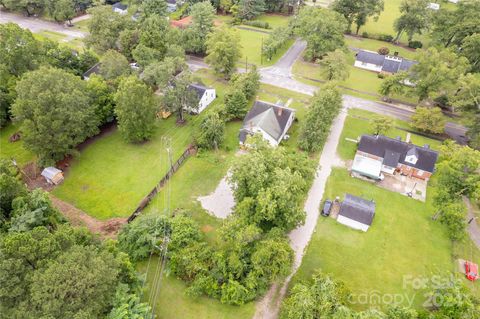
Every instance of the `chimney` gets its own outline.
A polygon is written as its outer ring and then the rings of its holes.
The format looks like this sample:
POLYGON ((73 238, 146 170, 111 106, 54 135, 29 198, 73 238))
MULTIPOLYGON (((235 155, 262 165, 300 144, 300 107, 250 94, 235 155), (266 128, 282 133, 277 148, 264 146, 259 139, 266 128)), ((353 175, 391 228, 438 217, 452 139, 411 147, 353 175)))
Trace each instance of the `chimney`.
POLYGON ((410 143, 411 139, 411 134, 408 132, 406 136, 406 143, 410 143))
POLYGON ((283 112, 283 108, 282 107, 278 107, 277 110, 277 115, 280 116, 281 116, 283 112))

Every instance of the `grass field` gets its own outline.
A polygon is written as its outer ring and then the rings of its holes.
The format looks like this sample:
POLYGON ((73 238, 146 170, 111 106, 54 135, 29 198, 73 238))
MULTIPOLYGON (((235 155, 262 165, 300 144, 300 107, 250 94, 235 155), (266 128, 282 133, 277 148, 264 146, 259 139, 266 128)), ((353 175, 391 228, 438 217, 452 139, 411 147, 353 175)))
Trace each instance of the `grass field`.
POLYGON ((9 137, 13 134, 19 130, 19 126, 10 123, 5 127, 0 129, 0 158, 4 159, 15 159, 20 166, 22 166, 35 159, 35 155, 31 152, 25 149, 24 145, 22 140, 13 143, 9 142, 9 137))
MULTIPOLYGON (((373 133, 368 119, 378 116, 377 114, 362 110, 354 109, 350 109, 342 132, 337 150, 340 157, 345 160, 349 160, 353 159, 356 149, 356 144, 346 140, 346 138, 355 139, 359 138, 363 134, 371 134, 373 133)), ((432 149, 438 149, 442 142, 436 140, 430 139, 421 135, 411 134, 411 140, 413 144, 420 145, 429 144, 432 149)), ((394 138, 398 136, 405 140, 407 132, 394 127, 384 134, 385 135, 394 138)), ((394 126, 411 130, 413 129, 408 122, 398 120, 394 120, 394 126)))
MULTIPOLYGON (((294 281, 307 279, 318 269, 330 274, 335 278, 344 282, 354 295, 365 294, 369 296, 388 294, 399 294, 406 298, 413 298, 413 306, 419 309, 425 300, 423 291, 414 289, 409 285, 403 286, 404 275, 416 278, 428 278, 435 273, 454 270, 451 258, 451 243, 447 236, 446 231, 439 223, 432 222, 431 218, 433 211, 430 200, 425 203, 407 198, 402 195, 382 189, 370 183, 350 177, 347 170, 338 168, 333 170, 328 181, 324 198, 334 198, 339 195, 342 200, 346 192, 376 201, 376 215, 373 223, 367 233, 353 230, 329 218, 319 217, 315 232, 308 247, 301 266, 294 281)), ((357 309, 365 309, 368 305, 351 305, 357 309)), ((405 300, 404 305, 409 305, 405 300)))
POLYGON ((346 45, 353 48, 358 48, 372 51, 377 52, 378 49, 382 47, 388 47, 392 56, 394 52, 399 52, 399 56, 409 59, 416 59, 416 54, 417 56, 416 50, 412 49, 407 49, 403 47, 395 45, 391 43, 386 42, 372 39, 352 37, 347 35, 345 38, 346 45))

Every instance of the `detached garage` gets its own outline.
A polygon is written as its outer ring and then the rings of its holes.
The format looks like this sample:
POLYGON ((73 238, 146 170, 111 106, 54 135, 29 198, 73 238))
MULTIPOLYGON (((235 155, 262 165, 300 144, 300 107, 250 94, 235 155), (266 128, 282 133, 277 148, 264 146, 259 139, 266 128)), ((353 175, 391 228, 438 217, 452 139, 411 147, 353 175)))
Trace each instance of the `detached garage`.
POLYGON ((341 203, 340 210, 338 215, 337 222, 338 222, 349 227, 366 232, 369 228, 373 221, 375 213, 375 202, 371 201, 358 197, 346 193, 345 200, 341 203))

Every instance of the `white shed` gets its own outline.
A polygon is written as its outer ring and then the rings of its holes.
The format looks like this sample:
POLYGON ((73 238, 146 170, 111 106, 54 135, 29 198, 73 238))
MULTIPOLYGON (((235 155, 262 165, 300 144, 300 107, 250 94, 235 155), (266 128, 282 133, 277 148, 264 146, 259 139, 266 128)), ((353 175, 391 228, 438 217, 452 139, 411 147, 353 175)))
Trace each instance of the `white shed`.
POLYGON ((43 176, 49 184, 57 185, 61 183, 62 182, 64 178, 63 173, 62 171, 54 167, 47 167, 42 171, 41 176, 43 176))

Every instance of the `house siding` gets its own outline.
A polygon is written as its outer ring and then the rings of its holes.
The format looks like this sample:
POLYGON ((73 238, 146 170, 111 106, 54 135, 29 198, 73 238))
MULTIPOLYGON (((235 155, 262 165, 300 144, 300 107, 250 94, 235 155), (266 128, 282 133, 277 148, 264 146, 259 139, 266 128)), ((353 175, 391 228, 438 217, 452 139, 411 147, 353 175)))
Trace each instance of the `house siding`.
POLYGON ((382 67, 383 66, 374 64, 362 62, 357 60, 356 62, 355 60, 354 66, 360 68, 376 72, 380 72, 382 71, 382 67))

